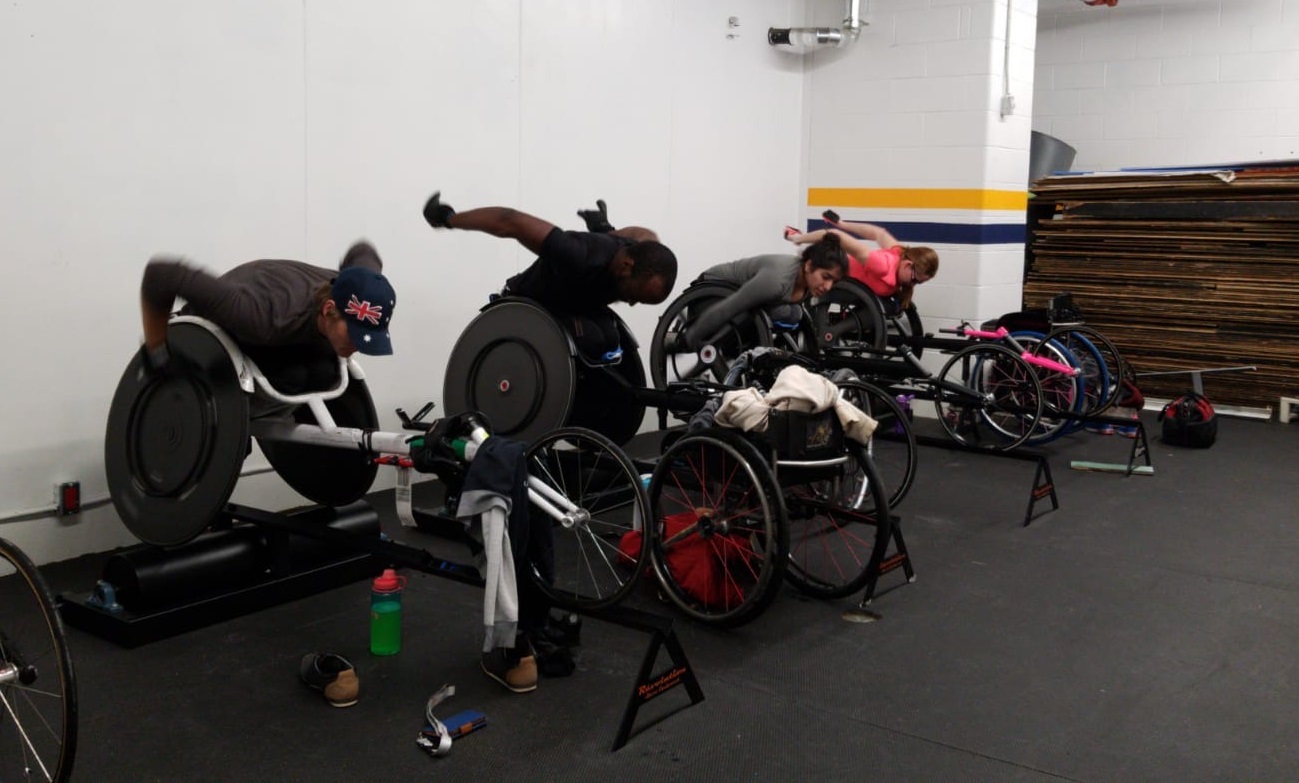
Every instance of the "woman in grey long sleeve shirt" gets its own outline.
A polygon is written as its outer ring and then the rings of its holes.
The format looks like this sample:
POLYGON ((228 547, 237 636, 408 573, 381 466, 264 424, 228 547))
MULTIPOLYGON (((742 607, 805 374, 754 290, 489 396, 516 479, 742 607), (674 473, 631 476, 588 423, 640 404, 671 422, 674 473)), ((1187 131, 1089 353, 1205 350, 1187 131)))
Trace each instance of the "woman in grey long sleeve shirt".
POLYGON ((823 296, 839 280, 847 275, 848 261, 837 235, 827 234, 822 240, 807 247, 800 256, 778 255, 762 255, 716 265, 704 271, 699 279, 734 283, 739 286, 737 291, 702 312, 686 330, 683 336, 686 347, 693 351, 711 341, 722 327, 734 317, 761 307, 765 308, 774 321, 798 322, 802 302, 810 297, 823 296))

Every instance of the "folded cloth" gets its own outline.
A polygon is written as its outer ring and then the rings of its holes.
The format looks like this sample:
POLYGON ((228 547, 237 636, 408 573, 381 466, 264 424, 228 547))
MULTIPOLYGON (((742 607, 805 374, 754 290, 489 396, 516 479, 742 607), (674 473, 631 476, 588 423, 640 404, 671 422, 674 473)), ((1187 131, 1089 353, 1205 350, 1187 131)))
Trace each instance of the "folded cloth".
POLYGON ((814 413, 833 408, 848 437, 862 443, 868 441, 878 423, 843 397, 839 388, 826 377, 814 374, 799 365, 790 365, 780 372, 766 396, 751 388, 728 392, 723 395, 721 405, 714 418, 717 425, 761 433, 766 430, 771 409, 775 409, 814 413))

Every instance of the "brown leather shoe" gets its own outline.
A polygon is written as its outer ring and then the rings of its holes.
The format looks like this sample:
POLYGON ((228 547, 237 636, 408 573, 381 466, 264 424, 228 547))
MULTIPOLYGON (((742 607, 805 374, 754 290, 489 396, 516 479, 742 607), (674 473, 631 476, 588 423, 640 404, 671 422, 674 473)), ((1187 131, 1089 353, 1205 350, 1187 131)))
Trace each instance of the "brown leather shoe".
POLYGON ((538 673, 535 655, 529 654, 514 660, 514 650, 498 647, 481 655, 481 667, 487 675, 515 693, 527 693, 535 690, 538 682, 538 673))
POLYGON ((327 702, 336 707, 348 707, 357 703, 359 695, 359 680, 351 662, 339 655, 330 653, 312 653, 303 657, 300 666, 300 677, 304 683, 315 690, 322 692, 327 702))

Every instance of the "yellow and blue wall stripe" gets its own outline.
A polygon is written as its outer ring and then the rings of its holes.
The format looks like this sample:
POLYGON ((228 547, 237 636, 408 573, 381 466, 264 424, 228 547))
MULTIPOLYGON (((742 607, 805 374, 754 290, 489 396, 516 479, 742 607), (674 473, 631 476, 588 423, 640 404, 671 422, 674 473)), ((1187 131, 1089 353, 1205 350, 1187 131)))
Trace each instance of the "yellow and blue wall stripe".
MULTIPOLYGON (((821 209, 897 211, 933 210, 937 212, 965 211, 982 213, 999 212, 1010 220, 974 223, 955 220, 913 221, 869 218, 869 222, 882 226, 907 244, 960 244, 975 245, 1024 243, 1028 192, 984 189, 857 188, 808 188, 807 206, 821 209)), ((814 218, 808 220, 808 231, 824 227, 824 220, 814 218)), ((844 219, 852 220, 852 216, 844 215, 844 219)))

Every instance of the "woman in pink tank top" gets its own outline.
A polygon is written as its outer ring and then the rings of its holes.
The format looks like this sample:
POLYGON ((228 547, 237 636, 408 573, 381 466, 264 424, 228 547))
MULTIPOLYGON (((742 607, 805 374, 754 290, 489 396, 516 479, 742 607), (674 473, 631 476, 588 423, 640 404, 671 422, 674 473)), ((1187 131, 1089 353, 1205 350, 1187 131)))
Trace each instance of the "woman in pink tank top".
POLYGON ((849 277, 867 285, 878 297, 898 296, 900 308, 904 309, 910 305, 915 286, 932 279, 938 271, 939 255, 930 247, 901 245, 885 228, 867 223, 853 223, 827 219, 831 228, 805 233, 786 231, 786 239, 798 245, 816 242, 828 232, 839 234, 844 250, 850 255, 849 277))

